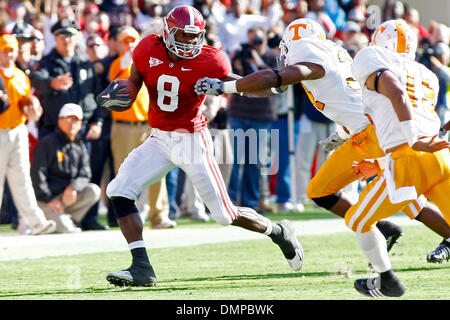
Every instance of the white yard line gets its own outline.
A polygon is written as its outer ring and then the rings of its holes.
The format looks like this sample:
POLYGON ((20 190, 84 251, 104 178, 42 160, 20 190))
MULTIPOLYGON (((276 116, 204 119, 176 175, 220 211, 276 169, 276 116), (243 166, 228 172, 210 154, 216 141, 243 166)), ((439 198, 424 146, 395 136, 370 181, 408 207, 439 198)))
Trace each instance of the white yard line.
MULTIPOLYGON (((35 236, 0 236, 0 261, 19 259, 35 259, 49 256, 72 255, 87 253, 121 251, 128 250, 128 246, 120 231, 97 231, 83 232, 76 234, 58 234, 35 236)), ((267 238, 266 236, 236 227, 204 228, 181 228, 157 230, 153 229, 144 230, 144 238, 149 248, 156 248, 177 247, 245 240, 254 240, 267 238)), ((302 235, 317 235, 341 232, 351 232, 345 225, 343 219, 324 219, 320 220, 293 221, 300 240, 302 235)), ((418 224, 418 221, 412 221, 405 217, 390 217, 390 220, 400 225, 418 224)))

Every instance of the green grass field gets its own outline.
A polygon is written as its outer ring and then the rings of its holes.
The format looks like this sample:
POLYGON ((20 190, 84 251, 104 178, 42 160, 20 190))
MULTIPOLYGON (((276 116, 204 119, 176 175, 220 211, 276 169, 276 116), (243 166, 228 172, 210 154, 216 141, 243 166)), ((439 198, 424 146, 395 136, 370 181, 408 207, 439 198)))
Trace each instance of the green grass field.
MULTIPOLYGON (((305 252, 305 261, 301 272, 292 272, 278 248, 268 239, 156 249, 149 249, 149 255, 158 277, 158 285, 152 288, 121 288, 110 285, 105 279, 107 272, 127 268, 130 262, 130 255, 127 251, 76 255, 4 261, 0 264, 0 300, 18 300, 60 300, 205 300, 368 300, 353 289, 353 282, 356 278, 374 275, 360 251, 355 238, 351 231, 327 235, 299 236, 305 252)), ((450 299, 450 262, 441 264, 427 264, 425 255, 437 246, 442 239, 421 225, 403 227, 405 234, 393 249, 391 255, 394 270, 409 290, 399 299, 416 300, 435 300, 450 299)), ((296 219, 327 218, 334 217, 319 210, 311 210, 301 215, 288 213, 268 216, 274 220, 285 218, 296 219)), ((207 228, 219 227, 214 223, 198 223, 180 218, 178 228, 192 227, 207 228)), ((1 225, 0 234, 10 234, 9 226, 1 225)))

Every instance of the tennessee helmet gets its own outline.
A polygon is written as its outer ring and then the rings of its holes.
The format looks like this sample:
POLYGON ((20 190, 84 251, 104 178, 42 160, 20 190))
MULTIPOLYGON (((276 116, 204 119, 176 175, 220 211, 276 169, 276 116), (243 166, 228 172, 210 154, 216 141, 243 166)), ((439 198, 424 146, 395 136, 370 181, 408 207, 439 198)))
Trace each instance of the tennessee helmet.
POLYGON ((163 40, 168 50, 179 57, 186 59, 191 59, 199 55, 203 46, 205 35, 205 20, 199 11, 193 7, 186 5, 182 5, 174 8, 170 11, 164 19, 164 27, 163 40), (180 30, 183 32, 197 35, 197 39, 196 43, 184 43, 175 40, 175 35, 180 30))
POLYGON ((377 27, 372 37, 372 44, 373 44, 404 55, 410 59, 414 59, 417 47, 417 37, 415 33, 404 20, 399 19, 397 20, 390 20, 383 23, 377 27))
POLYGON ((286 28, 284 32, 281 40, 279 46, 281 50, 281 60, 285 60, 287 54, 292 44, 297 41, 301 39, 312 39, 325 40, 326 36, 325 32, 322 26, 317 22, 311 19, 306 18, 303 18, 292 21, 286 28))

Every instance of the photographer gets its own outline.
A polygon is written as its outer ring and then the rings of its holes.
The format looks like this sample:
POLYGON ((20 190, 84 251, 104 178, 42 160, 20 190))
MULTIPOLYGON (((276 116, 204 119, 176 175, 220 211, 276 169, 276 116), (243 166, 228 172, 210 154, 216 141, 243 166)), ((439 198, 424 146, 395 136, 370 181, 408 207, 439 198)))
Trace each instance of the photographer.
MULTIPOLYGON (((249 150, 253 150, 253 145, 251 149, 246 138, 245 155, 247 159, 243 159, 244 155, 236 151, 240 148, 234 148, 234 163, 231 174, 229 186, 229 193, 231 200, 235 203, 240 198, 241 200, 240 205, 250 207, 258 211, 266 209, 260 202, 260 180, 261 176, 260 171, 260 156, 266 153, 258 150, 256 158, 257 163, 249 163, 249 158, 254 161, 254 154, 249 155, 249 150), (242 177, 240 174, 240 168, 242 164, 243 170, 242 177)), ((232 94, 229 98, 228 110, 229 124, 234 131, 240 129, 246 132, 248 129, 266 133, 270 128, 271 122, 277 119, 277 110, 274 97, 256 98, 251 98, 237 94, 232 94)), ((267 35, 263 28, 254 27, 248 30, 248 41, 244 44, 234 54, 232 58, 233 73, 244 76, 259 70, 276 67, 277 54, 274 50, 269 50, 267 42, 267 35)), ((257 139, 256 146, 262 146, 266 143, 259 141, 260 135, 256 134, 257 139)), ((267 179, 266 175, 262 178, 267 179)))

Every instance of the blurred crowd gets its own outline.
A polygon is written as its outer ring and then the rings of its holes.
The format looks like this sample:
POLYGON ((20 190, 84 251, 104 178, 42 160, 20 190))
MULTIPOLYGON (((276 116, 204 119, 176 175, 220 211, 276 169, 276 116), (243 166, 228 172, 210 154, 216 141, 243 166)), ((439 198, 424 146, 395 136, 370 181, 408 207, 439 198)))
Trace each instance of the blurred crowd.
MULTIPOLYGON (((30 79, 31 93, 40 100, 23 120, 28 134, 32 186, 38 205, 48 220, 58 220, 56 232, 79 232, 83 230, 105 230, 118 225, 109 205, 104 190, 129 152, 149 135, 145 99, 127 115, 108 111, 97 106, 95 98, 113 79, 127 77, 121 71, 131 64, 131 52, 141 38, 153 33, 162 33, 164 29, 163 17, 175 6, 185 4, 195 6, 206 19, 206 43, 226 52, 233 66, 233 72, 243 76, 261 69, 276 67, 281 35, 288 24, 297 18, 312 18, 323 26, 328 39, 337 42, 353 56, 368 44, 376 25, 369 25, 368 0, 99 0, 30 0, 26 1, 0 0, 0 52, 14 49, 13 36, 17 41, 18 50, 14 65, 30 79), (73 151, 71 169, 57 166, 73 151), (59 144, 68 151, 57 150, 53 161, 48 149, 59 144), (107 213, 105 223, 99 223, 99 212, 107 213)), ((335 125, 315 109, 300 83, 279 96, 267 98, 250 98, 238 95, 229 95, 213 102, 207 99, 204 112, 215 132, 216 155, 232 201, 238 205, 252 208, 261 213, 291 210, 302 212, 307 199, 305 187, 329 154, 319 146, 319 141, 334 133, 335 125), (229 135, 230 130, 255 129, 265 133, 278 129, 277 144, 270 143, 270 137, 257 135, 257 144, 265 146, 256 162, 250 161, 238 151, 229 135)), ((450 119, 447 100, 450 91, 449 52, 450 31, 448 26, 432 20, 427 27, 421 23, 419 11, 401 1, 385 0, 379 23, 392 19, 403 19, 417 32, 419 43, 416 59, 435 72, 439 79, 440 87, 436 109, 443 123, 450 119)), ((137 202, 143 221, 148 220, 152 228, 175 228, 177 218, 184 216, 197 220, 209 221, 208 210, 181 170, 173 169, 162 181, 141 194, 137 202)), ((23 184, 8 172, 7 164, 3 169, 0 160, 0 191, 3 195, 0 223, 10 224, 22 234, 32 233, 22 202, 15 184, 23 184)), ((0 72, 7 84, 9 66, 0 59, 0 72)), ((11 129, 4 123, 5 112, 0 109, 0 130, 11 129)), ((347 190, 357 195, 359 189, 356 183, 347 190)), ((9 157, 0 149, 0 159, 9 157)))

